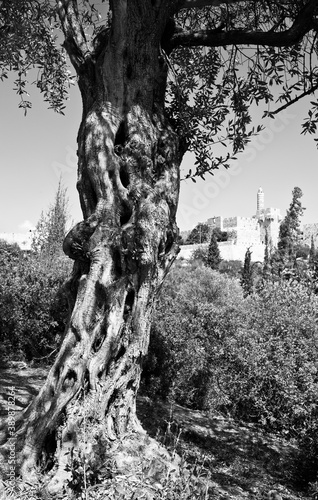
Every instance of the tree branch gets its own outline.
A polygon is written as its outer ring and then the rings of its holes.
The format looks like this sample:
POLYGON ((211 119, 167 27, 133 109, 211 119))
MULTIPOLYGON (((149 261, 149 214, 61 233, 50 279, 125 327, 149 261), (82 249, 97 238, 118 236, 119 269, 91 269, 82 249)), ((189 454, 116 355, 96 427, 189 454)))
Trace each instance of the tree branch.
POLYGON ((72 64, 77 72, 82 64, 86 61, 87 57, 91 55, 91 49, 86 39, 79 17, 77 0, 57 0, 57 8, 65 39, 64 45, 70 57, 72 64))
MULTIPOLYGON (((314 28, 314 14, 317 9, 317 0, 309 0, 299 13, 291 27, 283 32, 275 32, 270 30, 266 32, 262 31, 249 32, 244 30, 221 31, 211 30, 200 30, 196 31, 180 30, 173 35, 170 43, 172 48, 174 48, 180 45, 185 46, 209 46, 213 47, 231 45, 263 45, 280 47, 283 46, 291 46, 298 42, 307 32, 314 28)), ((185 0, 185 2, 201 4, 203 0, 185 0)), ((219 0, 211 0, 205 3, 211 5, 219 3, 219 0)))
POLYGON ((304 97, 309 95, 315 92, 318 88, 318 82, 317 84, 312 86, 306 91, 292 99, 280 107, 270 113, 274 115, 277 114, 285 109, 289 107, 300 100, 304 97))
POLYGON ((209 6, 211 7, 215 7, 219 6, 223 4, 230 4, 242 2, 242 0, 182 0, 179 4, 179 10, 181 9, 194 8, 201 8, 209 6))

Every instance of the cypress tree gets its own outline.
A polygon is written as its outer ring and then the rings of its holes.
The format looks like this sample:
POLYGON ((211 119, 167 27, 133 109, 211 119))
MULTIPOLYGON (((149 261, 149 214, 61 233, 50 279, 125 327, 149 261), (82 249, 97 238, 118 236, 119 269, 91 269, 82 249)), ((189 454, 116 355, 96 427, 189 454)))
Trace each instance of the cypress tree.
POLYGON ((292 194, 292 201, 285 217, 280 226, 279 234, 278 249, 279 255, 283 266, 294 267, 296 256, 296 247, 299 242, 300 230, 300 219, 305 209, 303 208, 300 200, 303 194, 299 187, 294 187, 292 194))
POLYGON ((314 268, 313 267, 315 261, 316 249, 315 251, 314 239, 312 235, 311 237, 311 244, 309 256, 309 264, 310 268, 314 268))
POLYGON ((242 272, 240 283, 243 289, 244 295, 244 297, 246 297, 252 293, 253 289, 253 279, 252 270, 251 257, 252 251, 251 253, 250 248, 247 248, 245 255, 244 264, 242 272))
POLYGON ((222 260, 221 258, 219 249, 216 236, 213 230, 211 237, 208 249, 207 266, 213 269, 217 270, 219 267, 220 263, 222 260))
POLYGON ((264 254, 263 273, 263 278, 266 279, 269 277, 271 269, 270 261, 270 257, 269 242, 268 231, 266 227, 265 238, 265 249, 264 254))

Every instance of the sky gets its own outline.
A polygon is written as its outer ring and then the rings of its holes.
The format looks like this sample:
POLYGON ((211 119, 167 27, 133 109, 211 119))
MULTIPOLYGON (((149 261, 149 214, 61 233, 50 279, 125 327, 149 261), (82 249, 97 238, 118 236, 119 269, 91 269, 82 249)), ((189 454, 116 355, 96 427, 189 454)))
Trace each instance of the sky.
MULTIPOLYGON (((256 213, 256 196, 258 188, 262 186, 265 196, 265 207, 280 208, 284 217, 291 201, 292 191, 296 185, 303 190, 302 205, 306 207, 302 223, 318 222, 318 153, 313 136, 301 136, 301 124, 306 115, 308 103, 300 101, 280 114, 275 120, 268 119, 266 128, 233 163, 229 170, 221 169, 213 176, 207 175, 206 180, 194 183, 190 180, 182 181, 177 221, 181 230, 192 229, 196 224, 214 216, 238 216, 250 217, 256 213)), ((69 196, 71 217, 75 224, 82 219, 76 186, 77 167, 76 162, 76 138, 81 116, 81 104, 78 88, 72 88, 64 117, 48 109, 36 87, 31 87, 32 108, 25 117, 22 109, 18 109, 19 99, 12 89, 12 81, 0 82, 1 117, 0 122, 1 153, 0 168, 0 232, 25 233, 38 222, 42 211, 46 211, 54 199, 60 176, 69 196)), ((186 154, 182 165, 184 173, 193 166, 194 159, 191 154, 186 154)))

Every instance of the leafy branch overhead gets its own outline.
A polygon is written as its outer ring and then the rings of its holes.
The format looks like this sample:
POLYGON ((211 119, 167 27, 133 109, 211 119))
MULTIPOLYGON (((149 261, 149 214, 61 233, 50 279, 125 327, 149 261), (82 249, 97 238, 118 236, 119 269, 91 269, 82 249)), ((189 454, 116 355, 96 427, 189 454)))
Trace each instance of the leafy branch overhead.
MULTIPOLYGON (((196 153, 195 172, 190 171, 186 177, 203 176, 222 166, 229 167, 231 161, 263 127, 251 125, 251 113, 256 105, 262 104, 264 116, 274 117, 275 111, 286 107, 300 98, 314 92, 318 86, 317 49, 318 8, 316 0, 245 1, 239 0, 163 0, 156 2, 157 23, 165 23, 165 29, 160 41, 160 56, 168 71, 167 81, 163 82, 161 91, 165 93, 166 110, 184 143, 184 149, 196 153)), ((87 70, 93 74, 102 62, 110 34, 114 43, 118 43, 119 51, 123 38, 120 19, 129 0, 118 2, 104 1, 97 6, 88 0, 67 0, 36 2, 28 0, 3 0, 0 9, 0 77, 6 78, 10 70, 17 71, 15 90, 21 97, 20 107, 26 109, 31 107, 27 91, 28 73, 31 68, 37 68, 38 72, 35 82, 52 108, 62 113, 72 77, 66 65, 65 48, 78 75, 87 70), (65 39, 64 48, 61 47, 61 26, 65 39)), ((316 133, 318 117, 317 103, 314 99, 303 127, 303 133, 316 133)), ((134 2, 143 16, 147 8, 148 0, 139 0, 134 2)))
POLYGON ((20 99, 19 106, 26 113, 28 109, 32 107, 28 90, 29 78, 34 79, 33 83, 39 88, 50 108, 62 114, 68 94, 68 89, 72 81, 71 73, 67 65, 66 54, 61 48, 58 35, 59 23, 57 17, 55 5, 48 0, 41 1, 19 0, 3 0, 0 5, 0 80, 8 78, 10 72, 15 72, 14 88, 20 99))
MULTIPOLYGON (((165 46, 173 63, 174 72, 170 74, 168 105, 171 115, 179 125, 179 133, 184 135, 189 150, 196 154, 196 172, 189 172, 188 176, 203 175, 222 165, 229 168, 229 162, 238 152, 242 151, 253 135, 259 133, 262 127, 252 127, 251 111, 262 102, 264 115, 273 117, 274 110, 283 103, 287 106, 298 96, 313 92, 317 85, 317 5, 316 1, 302 2, 293 1, 279 2, 222 2, 194 1, 183 3, 193 8, 180 10, 175 18, 174 30, 169 43, 165 46)), ((317 106, 312 102, 313 110, 309 111, 309 117, 303 126, 305 132, 316 132, 317 106)))

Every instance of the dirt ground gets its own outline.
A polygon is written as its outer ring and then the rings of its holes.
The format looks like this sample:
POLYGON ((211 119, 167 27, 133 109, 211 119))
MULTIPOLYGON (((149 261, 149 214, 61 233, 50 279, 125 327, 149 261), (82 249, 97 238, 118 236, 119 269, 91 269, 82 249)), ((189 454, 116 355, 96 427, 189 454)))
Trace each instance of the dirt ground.
POLYGON ((24 363, 16 362, 18 363, 13 363, 9 366, 4 368, 0 368, 0 417, 1 421, 7 417, 8 413, 8 396, 14 394, 15 402, 15 410, 17 414, 27 406, 31 400, 38 392, 47 374, 47 370, 40 368, 30 368, 24 363))
MULTIPOLYGON (((215 492, 214 498, 235 499, 252 498, 250 499, 271 498, 268 492, 275 491, 281 500, 309 499, 304 492, 297 491, 294 486, 294 458, 297 452, 295 444, 262 432, 253 425, 241 425, 233 420, 219 415, 209 415, 173 404, 150 400, 145 397, 139 397, 137 404, 138 415, 144 427, 151 436, 158 438, 169 448, 175 448, 180 455, 186 457, 187 462, 194 464, 200 462, 206 473, 208 473, 215 492)), ((3 425, 8 414, 8 396, 14 393, 16 418, 38 392, 47 374, 47 370, 42 368, 31 368, 24 364, 17 363, 0 370, 0 420, 3 425)))

